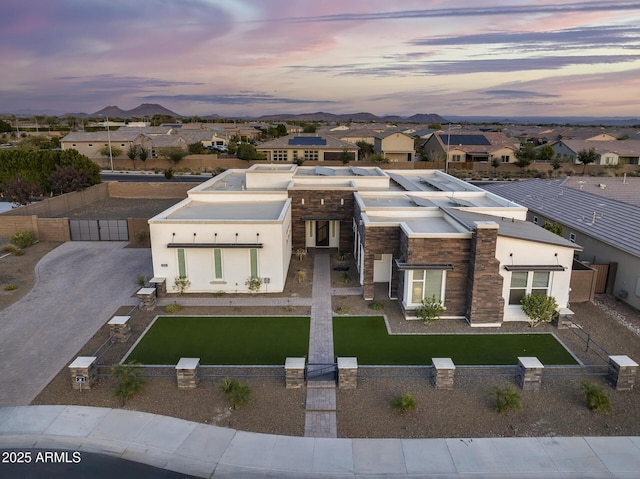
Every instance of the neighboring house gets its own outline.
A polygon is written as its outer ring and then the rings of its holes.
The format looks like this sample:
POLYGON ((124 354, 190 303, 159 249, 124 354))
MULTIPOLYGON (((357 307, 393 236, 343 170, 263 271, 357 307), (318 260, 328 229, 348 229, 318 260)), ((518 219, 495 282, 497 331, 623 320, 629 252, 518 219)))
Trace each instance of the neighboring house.
POLYGON ((387 158, 390 162, 413 161, 415 156, 415 150, 414 139, 411 135, 398 131, 385 131, 374 136, 374 152, 382 155, 387 158))
POLYGON ((179 148, 188 151, 188 144, 182 136, 176 135, 159 135, 151 138, 152 146, 151 151, 153 159, 162 155, 158 152, 163 148, 179 148))
POLYGON ((526 221, 526 208, 436 170, 411 171, 356 167, 302 167, 280 164, 259 164, 245 170, 229 170, 190 190, 186 199, 149 220, 154 277, 165 278, 169 291, 175 291, 174 279, 186 276, 192 284, 186 293, 247 292, 246 282, 251 277, 263 278, 261 292, 283 292, 292 254, 298 249, 316 248, 353 252, 356 265, 355 273, 365 299, 390 298, 398 300, 407 318, 415 317, 415 310, 423 299, 434 296, 447 308, 443 318, 465 318, 473 326, 499 326, 505 321, 527 320, 518 301, 526 293, 543 293, 555 297, 560 307, 567 307, 573 255, 579 246, 526 221))
POLYGON ((441 161, 445 160, 449 163, 461 163, 488 162, 495 158, 499 159, 503 163, 512 163, 516 161, 515 154, 519 149, 504 133, 496 132, 486 132, 478 133, 474 132, 454 133, 446 131, 439 131, 430 136, 423 146, 424 154, 433 161, 441 161))
POLYGON ((527 219, 542 226, 546 221, 555 222, 563 226, 563 236, 570 241, 579 243, 584 249, 579 255, 580 260, 595 264, 609 264, 608 273, 600 292, 609 292, 636 308, 640 310, 640 205, 624 201, 625 196, 634 196, 637 203, 640 178, 596 178, 597 185, 589 183, 586 177, 548 180, 537 179, 510 183, 488 184, 483 186, 486 190, 528 207, 527 219))
POLYGON ((284 162, 291 162, 313 160, 319 161, 336 160, 341 161, 346 153, 351 160, 357 160, 358 147, 351 143, 327 135, 307 134, 297 134, 295 135, 289 135, 259 144, 256 148, 257 151, 264 153, 267 161, 284 162))
POLYGON ((131 146, 141 146, 149 150, 151 149, 151 138, 138 132, 132 131, 124 131, 117 130, 108 132, 107 131, 93 132, 74 132, 70 133, 61 139, 61 146, 62 150, 75 149, 80 153, 90 158, 105 158, 100 153, 101 148, 110 146, 121 150, 122 154, 113 158, 127 158, 127 152, 131 146))
POLYGON ((610 165, 625 164, 636 165, 640 164, 640 140, 612 140, 599 139, 597 140, 561 140, 552 144, 556 157, 564 161, 570 161, 575 164, 582 164, 578 159, 578 153, 592 149, 598 154, 598 161, 594 164, 605 165, 610 165))

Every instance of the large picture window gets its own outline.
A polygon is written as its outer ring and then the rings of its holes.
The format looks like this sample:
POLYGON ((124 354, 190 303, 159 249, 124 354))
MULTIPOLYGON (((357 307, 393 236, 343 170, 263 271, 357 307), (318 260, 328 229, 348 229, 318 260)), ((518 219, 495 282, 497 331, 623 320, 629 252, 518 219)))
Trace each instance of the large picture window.
POLYGON ((444 301, 444 288, 445 270, 413 270, 411 273, 411 302, 415 304, 421 303, 423 299, 435 296, 436 300, 440 301, 444 301))
POLYGON ((250 249, 250 265, 251 277, 259 277, 258 262, 258 250, 254 248, 250 249))
POLYGON ((214 280, 223 280, 222 255, 222 250, 218 248, 213 249, 214 263, 214 280))
POLYGON ((537 271, 533 272, 520 271, 516 272, 512 272, 511 277, 509 300, 509 305, 517 305, 521 304, 521 299, 527 294, 531 294, 548 295, 550 283, 551 275, 550 271, 537 271))
POLYGON ((181 248, 179 248, 178 250, 177 248, 178 266, 178 276, 181 278, 186 278, 187 274, 186 269, 186 261, 185 250, 181 248))

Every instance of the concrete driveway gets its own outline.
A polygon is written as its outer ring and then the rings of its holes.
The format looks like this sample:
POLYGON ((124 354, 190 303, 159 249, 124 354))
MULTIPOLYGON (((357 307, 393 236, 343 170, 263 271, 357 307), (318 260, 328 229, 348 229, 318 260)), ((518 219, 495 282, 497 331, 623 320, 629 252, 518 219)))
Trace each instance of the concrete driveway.
POLYGON ((126 242, 66 242, 45 256, 36 267, 37 283, 28 295, 0 313, 0 406, 28 405, 68 362, 73 359, 79 350, 114 313, 119 306, 137 304, 137 299, 132 296, 139 287, 135 283, 138 274, 151 275, 151 253, 150 249, 126 248, 126 242))

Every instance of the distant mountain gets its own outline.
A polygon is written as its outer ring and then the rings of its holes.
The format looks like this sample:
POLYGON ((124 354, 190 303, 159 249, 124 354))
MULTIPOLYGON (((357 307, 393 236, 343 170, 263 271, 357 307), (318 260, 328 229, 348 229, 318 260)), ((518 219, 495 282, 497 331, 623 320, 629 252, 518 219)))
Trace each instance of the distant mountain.
POLYGON ((151 118, 155 115, 164 115, 176 118, 181 118, 182 116, 158 104, 142 104, 131 110, 123 110, 116 106, 108 106, 94 113, 90 116, 94 117, 101 116, 126 119, 135 118, 142 118, 146 117, 151 118))
POLYGON ((315 113, 265 115, 254 119, 254 120, 271 122, 278 121, 311 121, 334 122, 366 122, 399 123, 405 122, 416 123, 448 123, 446 119, 437 114, 416 114, 408 118, 395 115, 381 116, 377 116, 371 113, 364 112, 344 114, 335 114, 323 112, 317 112, 315 113))
POLYGON ((546 116, 524 117, 504 117, 482 116, 450 116, 448 121, 459 123, 471 123, 475 124, 480 123, 515 124, 549 125, 553 124, 562 125, 601 126, 633 126, 640 125, 640 120, 636 118, 608 117, 552 117, 546 116))

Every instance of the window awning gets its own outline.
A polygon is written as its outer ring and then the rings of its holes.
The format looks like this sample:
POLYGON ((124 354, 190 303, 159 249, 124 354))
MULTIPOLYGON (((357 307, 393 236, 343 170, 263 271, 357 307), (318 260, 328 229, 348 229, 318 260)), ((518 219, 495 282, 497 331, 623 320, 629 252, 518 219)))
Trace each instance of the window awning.
POLYGON ((453 270, 454 268, 452 264, 415 264, 401 263, 396 260, 395 262, 397 267, 399 271, 412 270, 453 270))
POLYGON ((504 269, 508 271, 515 271, 519 272, 526 271, 563 271, 567 269, 567 268, 561 265, 505 265, 504 269))
POLYGON ((263 243, 168 243, 167 246, 169 248, 208 248, 212 249, 215 248, 226 249, 259 248, 263 248, 263 243))

